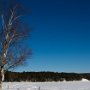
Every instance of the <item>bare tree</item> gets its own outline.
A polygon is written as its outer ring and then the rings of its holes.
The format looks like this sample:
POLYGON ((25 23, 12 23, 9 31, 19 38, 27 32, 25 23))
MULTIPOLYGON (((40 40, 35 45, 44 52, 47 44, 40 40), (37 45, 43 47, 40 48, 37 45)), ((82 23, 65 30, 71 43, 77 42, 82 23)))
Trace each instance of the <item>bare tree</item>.
POLYGON ((1 84, 3 80, 4 82, 4 76, 5 70, 6 70, 17 67, 21 65, 24 65, 26 61, 31 55, 31 49, 29 49, 26 45, 25 40, 29 37, 30 33, 30 29, 21 22, 22 14, 21 16, 20 11, 18 14, 18 9, 19 9, 21 8, 17 5, 15 5, 15 7, 14 5, 12 9, 11 7, 8 11, 7 15, 6 15, 2 13, 1 14, 2 26, 0 32, 0 82, 1 84))

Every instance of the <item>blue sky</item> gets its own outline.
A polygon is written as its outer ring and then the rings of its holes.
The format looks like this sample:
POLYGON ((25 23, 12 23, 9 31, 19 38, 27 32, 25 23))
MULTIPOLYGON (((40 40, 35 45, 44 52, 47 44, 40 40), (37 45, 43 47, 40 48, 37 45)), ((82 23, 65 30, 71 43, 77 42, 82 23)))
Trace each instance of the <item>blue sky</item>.
POLYGON ((32 56, 30 60, 28 60, 28 65, 23 68, 18 68, 18 71, 46 71, 65 72, 90 72, 90 1, 88 0, 30 0, 31 1, 27 0, 21 2, 31 8, 32 11, 31 14, 26 16, 24 21, 30 26, 32 27, 31 39, 30 40, 29 39, 27 44, 31 47, 33 52, 32 56))
MULTIPOLYGON (((31 58, 31 60, 29 60, 29 66, 27 66, 22 70, 35 71, 46 71, 65 72, 90 72, 90 1, 88 0, 33 0, 27 3, 26 1, 27 6, 29 3, 32 11, 31 15, 27 17, 26 22, 28 22, 32 28, 32 34, 30 42, 29 40, 28 42, 32 48, 33 52, 33 54, 31 58)), ((22 68, 18 69, 21 70, 21 69, 22 68)))

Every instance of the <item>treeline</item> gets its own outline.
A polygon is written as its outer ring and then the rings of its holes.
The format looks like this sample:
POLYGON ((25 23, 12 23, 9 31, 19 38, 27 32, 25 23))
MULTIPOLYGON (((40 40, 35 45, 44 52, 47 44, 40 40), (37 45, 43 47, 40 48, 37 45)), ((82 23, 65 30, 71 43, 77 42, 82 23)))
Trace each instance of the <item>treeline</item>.
POLYGON ((90 80, 90 73, 79 73, 81 74, 73 73, 67 73, 61 72, 63 73, 53 72, 13 72, 7 71, 5 75, 5 81, 12 81, 10 82, 17 81, 25 81, 38 82, 53 81, 62 81, 66 80, 66 81, 81 80, 83 78, 90 80))

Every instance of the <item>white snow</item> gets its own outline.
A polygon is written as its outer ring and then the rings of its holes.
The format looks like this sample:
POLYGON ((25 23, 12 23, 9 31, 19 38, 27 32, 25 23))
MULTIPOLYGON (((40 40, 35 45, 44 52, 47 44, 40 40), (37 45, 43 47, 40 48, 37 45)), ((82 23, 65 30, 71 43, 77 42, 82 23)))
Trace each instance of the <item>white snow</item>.
POLYGON ((90 81, 84 78, 83 77, 81 81, 88 82, 90 81))
POLYGON ((84 78, 83 81, 75 81, 61 82, 4 82, 3 85, 3 90, 90 90, 90 81, 86 82, 86 81, 84 78))

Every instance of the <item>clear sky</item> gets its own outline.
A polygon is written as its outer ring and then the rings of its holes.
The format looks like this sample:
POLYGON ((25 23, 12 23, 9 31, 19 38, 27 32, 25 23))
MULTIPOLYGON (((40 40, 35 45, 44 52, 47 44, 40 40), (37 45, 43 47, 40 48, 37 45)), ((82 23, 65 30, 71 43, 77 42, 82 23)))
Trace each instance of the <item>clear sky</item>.
POLYGON ((28 16, 26 20, 26 22, 28 22, 32 28, 32 33, 31 40, 27 42, 30 44, 30 45, 33 51, 33 54, 30 61, 29 62, 29 66, 27 66, 23 69, 25 70, 25 69, 29 71, 45 71, 72 72, 90 72, 90 1, 88 0, 31 0, 31 1, 27 3, 27 1, 23 3, 26 3, 27 5, 31 4, 30 5, 32 11, 31 16, 28 16))
POLYGON ((31 1, 27 0, 21 2, 31 7, 32 13, 25 18, 25 22, 27 22, 32 28, 32 33, 31 38, 32 39, 28 40, 28 43, 32 49, 33 53, 31 58, 28 62, 28 66, 26 66, 23 68, 19 68, 18 71, 25 71, 23 70, 30 71, 46 71, 65 72, 90 72, 90 0, 30 0, 31 1))

